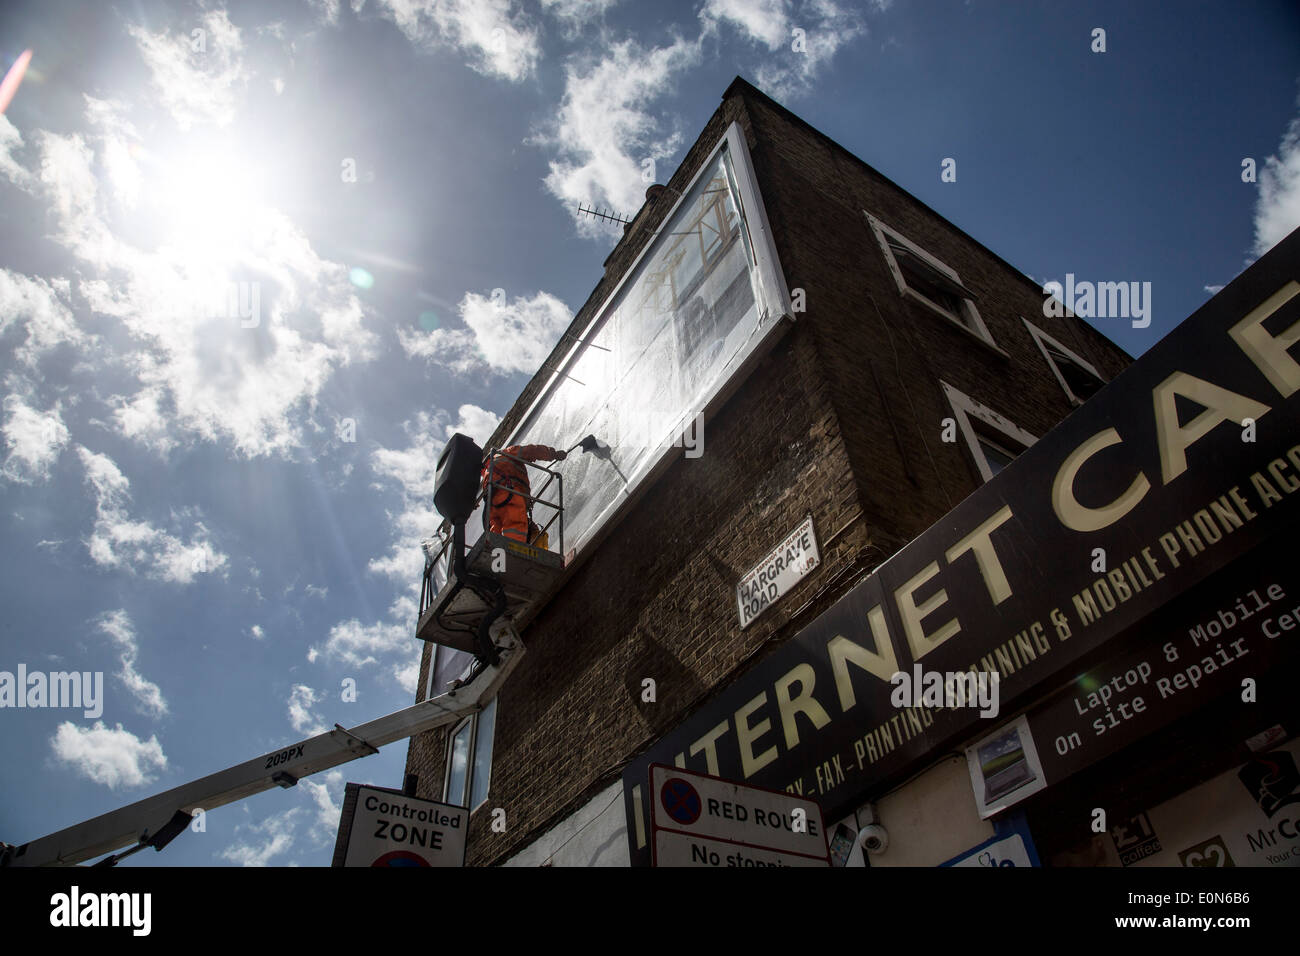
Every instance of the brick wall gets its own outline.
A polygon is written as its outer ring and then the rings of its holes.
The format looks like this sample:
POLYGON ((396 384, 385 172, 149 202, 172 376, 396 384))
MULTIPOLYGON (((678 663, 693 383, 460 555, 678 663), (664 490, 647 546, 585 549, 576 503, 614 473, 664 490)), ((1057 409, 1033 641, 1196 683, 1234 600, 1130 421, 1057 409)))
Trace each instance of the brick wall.
POLYGON ((820 362, 841 421, 853 470, 863 478, 861 493, 876 540, 891 553, 922 532, 977 487, 980 481, 963 443, 941 442, 941 422, 952 415, 940 378, 1039 437, 1074 410, 1020 318, 1026 318, 1091 363, 1109 380, 1132 360, 1090 326, 1076 319, 1044 317, 1040 287, 910 195, 760 94, 744 97, 760 146, 754 150, 754 161, 789 287, 805 289, 820 362), (977 309, 1003 355, 914 300, 902 296, 866 219, 864 209, 954 269, 978 298, 977 309))
MULTIPOLYGON (((751 376, 705 426, 703 457, 675 460, 523 632, 528 652, 499 695, 490 794, 470 823, 469 864, 500 863, 610 783, 628 758, 674 726, 759 655, 795 633, 874 567, 974 490, 979 479, 962 447, 940 442, 940 421, 951 414, 939 377, 1039 436, 1072 410, 1019 317, 1023 315, 1111 376, 1127 364, 1127 356, 1081 322, 1042 317, 1041 294, 1032 282, 861 162, 742 82, 737 82, 669 182, 669 198, 684 189, 733 119, 745 132, 789 288, 804 288, 807 306, 751 376), (900 295, 863 214, 864 207, 957 270, 979 298, 979 312, 1005 356, 900 295), (824 557, 821 566, 746 630, 739 629, 734 594, 736 581, 810 512, 824 557), (506 810, 507 832, 490 832, 491 810, 506 810), (641 702, 642 679, 656 680, 657 702, 641 702)), ((583 329, 672 205, 670 198, 647 204, 607 261, 607 271, 572 326, 583 329)), ((440 797, 446 749, 446 730, 413 739, 406 771, 420 775, 419 797, 440 797)), ((544 382, 532 381, 493 438, 508 436, 544 382)), ((424 688, 430 655, 425 651, 419 686, 424 688)))

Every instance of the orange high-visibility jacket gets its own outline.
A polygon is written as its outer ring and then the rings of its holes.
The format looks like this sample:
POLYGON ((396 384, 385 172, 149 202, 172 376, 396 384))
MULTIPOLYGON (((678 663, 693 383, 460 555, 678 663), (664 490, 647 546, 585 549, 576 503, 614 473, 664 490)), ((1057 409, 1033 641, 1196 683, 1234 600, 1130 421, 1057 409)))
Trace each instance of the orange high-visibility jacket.
MULTIPOLYGON (((527 540, 530 504, 524 496, 530 492, 530 483, 524 465, 509 458, 498 457, 483 466, 481 473, 481 485, 486 488, 489 475, 489 463, 492 468, 494 491, 489 512, 489 530, 522 540, 527 540)), ((504 453, 527 462, 558 460, 559 454, 557 450, 545 445, 515 445, 503 449, 504 453)))

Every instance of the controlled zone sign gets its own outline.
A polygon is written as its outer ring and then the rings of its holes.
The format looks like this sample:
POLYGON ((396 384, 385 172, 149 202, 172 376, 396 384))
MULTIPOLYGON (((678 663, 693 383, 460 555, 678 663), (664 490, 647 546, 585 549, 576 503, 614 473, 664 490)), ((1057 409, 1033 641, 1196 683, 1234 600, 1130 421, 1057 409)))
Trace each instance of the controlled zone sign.
POLYGON ((819 565, 820 561, 811 514, 803 522, 741 579, 737 586, 737 596, 740 624, 743 629, 764 611, 788 592, 804 577, 819 565))
POLYGON ((740 785, 716 777, 656 763, 650 767, 651 814, 653 866, 749 867, 772 866, 830 866, 829 851, 819 805, 815 801, 781 792, 740 785))
POLYGON ((346 827, 351 812, 351 821, 342 865, 348 867, 460 867, 464 865, 469 811, 465 808, 407 796, 395 791, 366 786, 357 786, 355 799, 350 809, 346 800, 340 822, 341 831, 346 827))

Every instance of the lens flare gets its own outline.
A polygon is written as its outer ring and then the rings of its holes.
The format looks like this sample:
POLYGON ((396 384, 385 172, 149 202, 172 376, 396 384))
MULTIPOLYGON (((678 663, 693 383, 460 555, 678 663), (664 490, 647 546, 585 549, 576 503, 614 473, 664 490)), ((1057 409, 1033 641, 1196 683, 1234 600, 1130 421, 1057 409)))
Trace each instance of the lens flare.
POLYGON ((32 49, 26 49, 18 58, 0 82, 0 114, 4 113, 16 92, 26 72, 33 54, 32 49))
POLYGON ((374 277, 366 270, 360 267, 353 267, 350 272, 350 279, 353 284, 359 288, 367 290, 373 287, 374 283, 374 277))

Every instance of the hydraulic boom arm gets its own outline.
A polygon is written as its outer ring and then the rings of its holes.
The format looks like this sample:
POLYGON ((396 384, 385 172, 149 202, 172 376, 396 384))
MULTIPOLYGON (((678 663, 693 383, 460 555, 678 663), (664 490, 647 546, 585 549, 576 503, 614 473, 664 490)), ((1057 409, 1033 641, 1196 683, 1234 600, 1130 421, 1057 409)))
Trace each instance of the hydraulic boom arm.
POLYGON ((507 618, 493 625, 497 662, 479 669, 468 682, 448 692, 347 730, 336 724, 334 729, 21 845, 4 849, 0 864, 18 866, 75 865, 129 846, 130 850, 100 862, 110 863, 150 845, 158 851, 185 828, 197 808, 206 811, 279 786, 292 787, 299 779, 376 752, 380 746, 449 724, 484 708, 524 654, 524 646, 507 618))

